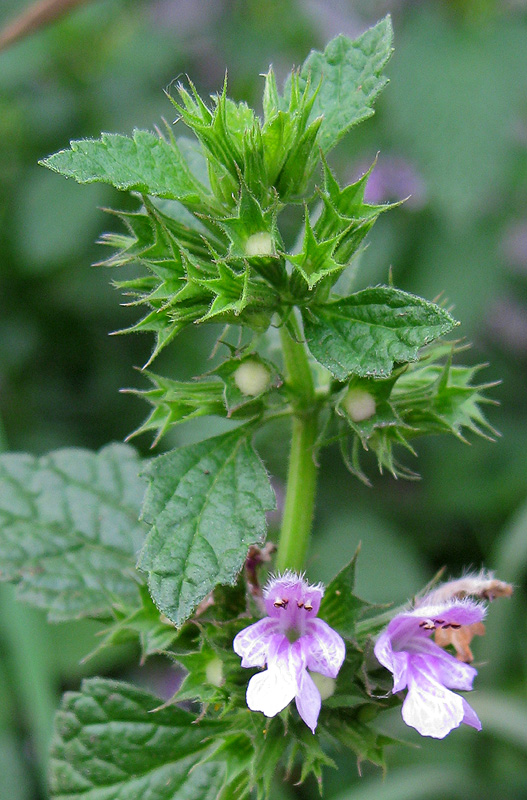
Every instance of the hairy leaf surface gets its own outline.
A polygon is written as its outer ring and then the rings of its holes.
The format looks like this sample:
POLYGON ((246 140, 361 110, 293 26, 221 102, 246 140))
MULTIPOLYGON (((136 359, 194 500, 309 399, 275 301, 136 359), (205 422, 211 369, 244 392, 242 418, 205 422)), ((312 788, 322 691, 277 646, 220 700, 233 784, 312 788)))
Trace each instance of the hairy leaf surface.
POLYGON ((376 287, 358 292, 348 297, 304 310, 303 315, 306 341, 314 357, 338 379, 344 381, 352 374, 363 376, 386 377, 391 373, 395 363, 402 363, 417 360, 419 348, 450 331, 457 323, 445 309, 414 295, 389 287, 376 287))
POLYGON ((139 576, 135 569, 136 555, 144 540, 146 529, 138 520, 145 484, 138 476, 142 466, 135 450, 125 445, 113 444, 96 453, 76 448, 59 450, 39 458, 23 454, 5 454, 0 457, 0 579, 18 583, 18 597, 48 610, 50 620, 62 620, 86 616, 110 617, 113 603, 137 604, 139 576))
POLYGON ((150 484, 145 500, 143 516, 152 526, 138 563, 140 569, 148 572, 149 587, 157 607, 178 626, 192 613, 200 601, 218 584, 233 583, 244 562, 249 545, 263 542, 265 535, 265 511, 274 507, 274 496, 264 467, 250 442, 247 429, 239 428, 232 432, 169 452, 152 461, 146 474, 150 484))
POLYGON ((169 143, 154 133, 135 129, 131 138, 120 134, 103 133, 100 139, 71 140, 70 149, 61 151, 42 160, 41 164, 67 177, 72 177, 79 183, 101 182, 110 184, 121 190, 133 190, 163 198, 191 201, 199 200, 199 184, 192 175, 175 141, 169 143))
POLYGON ((388 81, 381 73, 391 54, 393 34, 391 20, 388 16, 355 40, 341 35, 332 40, 323 52, 312 51, 303 65, 300 76, 300 87, 310 78, 312 89, 318 91, 311 112, 311 120, 323 115, 317 142, 324 153, 332 149, 351 127, 373 115, 372 103, 388 81))
POLYGON ((129 684, 95 678, 83 682, 81 691, 66 693, 55 719, 55 729, 51 750, 50 775, 50 797, 54 800, 121 800, 214 800, 222 782, 221 768, 216 764, 198 764, 214 743, 214 736, 222 729, 222 724, 208 720, 197 720, 192 714, 173 706, 159 709, 160 699, 129 684))

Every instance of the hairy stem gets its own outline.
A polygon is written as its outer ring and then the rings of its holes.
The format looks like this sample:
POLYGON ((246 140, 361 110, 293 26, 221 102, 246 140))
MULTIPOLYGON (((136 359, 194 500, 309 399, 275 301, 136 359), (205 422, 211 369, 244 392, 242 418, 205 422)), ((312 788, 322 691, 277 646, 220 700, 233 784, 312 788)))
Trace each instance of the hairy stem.
POLYGON ((300 571, 304 566, 311 531, 316 491, 317 469, 314 459, 314 450, 317 434, 317 409, 313 378, 304 343, 300 340, 300 336, 295 320, 289 331, 284 325, 281 329, 281 336, 287 384, 291 394, 291 401, 294 409, 291 447, 288 472, 286 496, 276 562, 277 571, 291 570, 300 571))

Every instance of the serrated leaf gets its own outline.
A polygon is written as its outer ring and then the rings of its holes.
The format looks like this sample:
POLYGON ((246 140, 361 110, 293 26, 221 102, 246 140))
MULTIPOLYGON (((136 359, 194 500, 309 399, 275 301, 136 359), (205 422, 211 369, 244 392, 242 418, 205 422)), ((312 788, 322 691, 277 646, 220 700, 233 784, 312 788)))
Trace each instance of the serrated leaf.
POLYGON ((293 265, 294 269, 298 270, 306 282, 310 290, 323 278, 342 271, 343 265, 334 260, 333 255, 339 239, 335 236, 328 239, 317 240, 310 222, 309 215, 306 210, 305 218, 304 237, 301 253, 286 256, 293 265))
POLYGON ((391 373, 395 363, 402 363, 416 360, 421 347, 450 331, 457 323, 445 309, 414 295, 389 287, 381 286, 360 291, 348 297, 308 308, 303 310, 304 330, 307 343, 314 357, 339 380, 344 381, 351 373, 361 376, 386 377, 391 373))
POLYGON ((323 115, 317 142, 325 154, 334 147, 350 128, 373 114, 372 104, 388 80, 381 73, 391 54, 393 34, 390 17, 388 16, 368 30, 354 41, 342 35, 332 40, 323 52, 312 51, 304 63, 300 75, 300 89, 310 80, 313 89, 318 88, 310 116, 311 121, 323 115))
POLYGON ((151 594, 158 608, 178 626, 184 622, 203 598, 218 584, 233 584, 244 562, 249 545, 263 542, 265 535, 265 512, 274 506, 274 496, 264 467, 250 442, 247 428, 239 428, 232 432, 169 452, 152 461, 145 475, 150 483, 143 509, 143 517, 152 525, 138 562, 139 568, 147 572, 151 594))
POLYGON ((410 429, 409 436, 437 433, 451 433, 466 443, 465 430, 491 440, 499 434, 488 422, 479 405, 493 403, 482 393, 496 384, 478 384, 473 382, 482 365, 471 367, 452 365, 450 358, 445 364, 434 362, 416 366, 396 382, 392 394, 394 407, 402 413, 410 429))
POLYGON ((72 177, 79 183, 101 182, 110 184, 121 190, 133 190, 159 197, 197 203, 203 190, 190 171, 174 140, 169 143, 159 136, 147 131, 134 130, 132 137, 116 134, 103 133, 100 139, 73 140, 70 144, 70 149, 60 151, 42 160, 41 164, 67 177, 72 177))
POLYGON ((137 606, 139 575, 135 569, 136 556, 144 540, 146 526, 138 520, 145 483, 138 477, 142 465, 135 450, 127 446, 116 444, 105 447, 97 453, 75 448, 60 450, 40 458, 19 454, 0 455, 0 578, 17 583, 20 598, 47 610, 50 620, 62 620, 86 616, 111 617, 113 603, 137 606))
POLYGON ((214 800, 223 782, 222 768, 216 764, 199 764, 214 744, 214 738, 222 729, 222 723, 203 719, 199 720, 192 714, 173 706, 154 710, 160 706, 160 699, 129 684, 95 678, 84 681, 80 692, 70 692, 64 695, 61 707, 56 716, 50 763, 50 800, 112 800, 118 798, 141 800, 151 797, 157 800, 214 800))
POLYGON ((154 445, 158 443, 161 438, 171 426, 199 416, 208 415, 226 416, 227 411, 223 399, 223 387, 220 381, 198 381, 188 382, 176 381, 148 372, 144 372, 155 388, 147 390, 126 390, 129 392, 145 399, 153 406, 153 410, 149 416, 128 438, 150 430, 156 430, 157 434, 154 441, 154 445))

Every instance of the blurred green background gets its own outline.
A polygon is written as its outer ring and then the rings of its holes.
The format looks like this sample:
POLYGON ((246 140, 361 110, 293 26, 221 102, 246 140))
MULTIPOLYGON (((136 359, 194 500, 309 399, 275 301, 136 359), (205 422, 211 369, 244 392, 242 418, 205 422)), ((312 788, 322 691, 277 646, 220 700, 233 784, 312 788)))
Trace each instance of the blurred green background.
MULTIPOLYGON (((375 769, 339 759, 340 772, 327 773, 325 797, 340 800, 520 799, 527 796, 527 428, 525 424, 527 355, 527 2, 520 0, 181 0, 93 0, 53 25, 0 51, 0 411, 2 447, 39 453, 63 446, 96 447, 123 438, 147 416, 141 400, 119 393, 120 387, 147 387, 133 367, 145 363, 152 345, 147 336, 107 337, 137 317, 108 285, 114 274, 90 265, 106 256, 94 243, 100 233, 118 226, 100 207, 129 208, 134 201, 105 186, 80 187, 37 166, 37 160, 67 145, 70 139, 151 127, 174 115, 162 89, 186 72, 204 95, 219 88, 228 67, 230 96, 260 106, 263 73, 271 62, 280 78, 339 31, 354 36, 389 11, 393 15, 396 49, 387 71, 391 81, 378 102, 376 115, 347 137, 331 159, 342 179, 357 177, 380 152, 369 190, 372 201, 412 198, 377 221, 362 261, 359 286, 386 280, 390 266, 397 286, 433 299, 441 293, 452 303, 464 337, 474 344, 463 360, 491 363, 480 378, 503 381, 491 394, 501 405, 488 408, 489 420, 503 435, 495 444, 475 440, 470 447, 440 438, 419 444, 420 482, 408 483, 374 475, 374 489, 366 489, 346 472, 335 449, 324 453, 309 577, 327 580, 363 541, 357 588, 364 597, 377 602, 404 601, 445 564, 449 575, 485 565, 516 586, 515 596, 490 608, 486 638, 476 641, 477 689, 470 699, 482 719, 484 731, 456 730, 444 741, 425 740, 402 724, 399 709, 379 718, 379 728, 411 744, 391 751, 386 780, 375 769)), ((9 587, 0 587, 0 798, 42 800, 51 717, 62 689, 77 688, 80 676, 96 672, 136 680, 162 692, 169 692, 170 676, 159 663, 136 669, 136 652, 117 651, 81 666, 78 660, 93 646, 96 624, 48 626, 42 615, 17 604, 9 587)), ((184 379, 203 369, 212 346, 214 330, 185 334, 162 355, 158 371, 184 379)), ((277 485, 284 479, 287 450, 276 428, 258 444, 277 485)), ((204 434, 203 422, 180 429, 164 441, 166 448, 204 434)), ((29 6, 29 0, 2 0, 0 28, 29 6)), ((277 785, 276 798, 317 797, 315 785, 290 790, 277 785)), ((148 456, 150 441, 143 436, 135 444, 148 456)))

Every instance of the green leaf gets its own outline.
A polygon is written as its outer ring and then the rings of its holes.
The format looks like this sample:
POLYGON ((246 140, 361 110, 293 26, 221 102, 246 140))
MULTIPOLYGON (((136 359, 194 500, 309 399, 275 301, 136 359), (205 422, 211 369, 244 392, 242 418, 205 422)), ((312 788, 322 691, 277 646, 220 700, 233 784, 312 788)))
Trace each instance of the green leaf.
POLYGON ((330 582, 327 586, 321 604, 319 614, 330 626, 334 628, 344 637, 354 639, 355 635, 355 623, 360 614, 361 610, 369 604, 354 595, 356 565, 359 553, 359 547, 352 559, 330 582))
POLYGON ((495 383, 478 383, 474 380, 484 365, 468 367, 452 364, 454 354, 466 348, 451 342, 436 342, 420 351, 418 361, 404 365, 384 379, 354 377, 336 397, 335 412, 345 419, 350 429, 351 454, 348 454, 347 433, 342 432, 340 441, 344 459, 351 472, 368 484, 369 482, 360 465, 360 449, 373 451, 376 455, 380 472, 387 468, 394 476, 414 479, 419 476, 394 459, 394 447, 403 447, 416 457, 411 443, 415 438, 432 434, 450 434, 467 444, 467 434, 472 433, 493 441, 498 434, 485 417, 482 409, 483 405, 496 404, 484 394, 486 390, 494 387, 495 383))
POLYGON ((448 332, 458 324, 446 310, 421 298, 393 288, 382 286, 363 290, 345 298, 304 309, 303 314, 305 337, 313 356, 339 380, 344 381, 351 373, 362 376, 385 377, 390 374, 395 364, 416 360, 421 347, 448 332))
POLYGON ((396 743, 396 740, 375 731, 362 722, 349 715, 345 719, 341 713, 340 718, 334 715, 328 723, 328 731, 345 747, 351 750, 356 754, 359 767, 363 761, 368 761, 386 770, 386 761, 384 751, 386 745, 396 743))
POLYGON ((318 144, 325 153, 335 146, 350 128, 373 114, 372 104, 388 80, 381 73, 392 52, 392 42, 393 34, 391 20, 388 15, 354 41, 342 35, 332 40, 323 52, 312 51, 303 65, 300 75, 300 89, 310 80, 314 90, 318 89, 311 112, 310 120, 323 116, 322 124, 318 136, 318 144))
POLYGON ((154 797, 158 800, 214 800, 223 781, 222 770, 217 764, 199 764, 214 744, 214 738, 222 729, 222 723, 201 719, 177 707, 159 708, 160 699, 125 683, 96 679, 84 681, 80 692, 70 692, 65 695, 55 719, 55 730, 51 750, 50 777, 50 796, 52 800, 113 800, 120 797, 129 800, 143 800, 154 797))
POLYGON ((110 184, 121 190, 133 190, 164 198, 181 200, 196 204, 204 190, 190 172, 174 140, 169 143, 159 136, 147 131, 134 130, 132 138, 118 134, 102 134, 101 138, 70 141, 70 149, 61 151, 42 160, 41 164, 67 177, 72 177, 79 183, 101 182, 110 184))
POLYGON ((143 509, 143 517, 152 525, 138 562, 139 568, 147 572, 150 590, 157 607, 177 625, 181 625, 203 598, 219 583, 232 585, 246 558, 248 547, 255 543, 262 543, 265 537, 265 511, 274 507, 274 498, 265 469, 249 440, 249 430, 242 427, 226 434, 169 452, 152 461, 145 475, 150 482, 143 509))
POLYGON ((224 701, 224 693, 221 688, 225 682, 223 661, 213 648, 204 642, 199 651, 177 656, 178 663, 182 664, 188 672, 176 694, 176 701, 200 699, 198 700, 203 703, 224 701))
POLYGON ((494 403, 484 395, 484 391, 496 385, 495 383, 477 383, 473 380, 484 365, 469 367, 452 364, 452 352, 444 364, 440 363, 441 351, 436 354, 432 350, 428 357, 401 375, 392 390, 391 400, 394 408, 407 424, 409 437, 426 434, 439 433, 451 433, 464 442, 468 442, 464 435, 468 431, 491 440, 500 434, 487 422, 480 406, 494 403))
POLYGON ((333 237, 326 239, 318 240, 315 236, 308 213, 306 210, 303 245, 301 253, 286 256, 295 269, 301 274, 310 290, 323 278, 335 273, 335 280, 344 267, 332 257, 338 242, 338 237, 333 237))
POLYGON ((227 413, 223 395, 224 391, 222 383, 218 380, 214 381, 200 381, 186 382, 176 381, 145 371, 145 375, 150 379, 154 388, 147 390, 126 390, 130 393, 144 398, 153 406, 153 410, 149 416, 128 438, 152 430, 157 431, 153 446, 157 444, 170 427, 193 418, 206 415, 216 415, 225 417, 227 413))
POLYGON ((111 617, 113 603, 137 605, 140 577, 134 567, 136 555, 144 540, 146 528, 138 519, 145 484, 138 476, 142 466, 135 449, 115 443, 96 453, 74 448, 56 451, 40 458, 19 454, 5 454, 0 457, 0 578, 18 583, 18 597, 48 611, 49 619, 55 621, 87 616, 111 617))
POLYGON ((127 610, 115 609, 115 622, 106 628, 103 637, 95 649, 86 657, 85 661, 92 658, 105 649, 132 641, 139 643, 141 650, 141 663, 145 661, 148 656, 161 653, 165 654, 180 636, 180 632, 165 618, 162 619, 150 596, 147 587, 144 585, 140 587, 140 592, 142 605, 130 614, 127 610))

